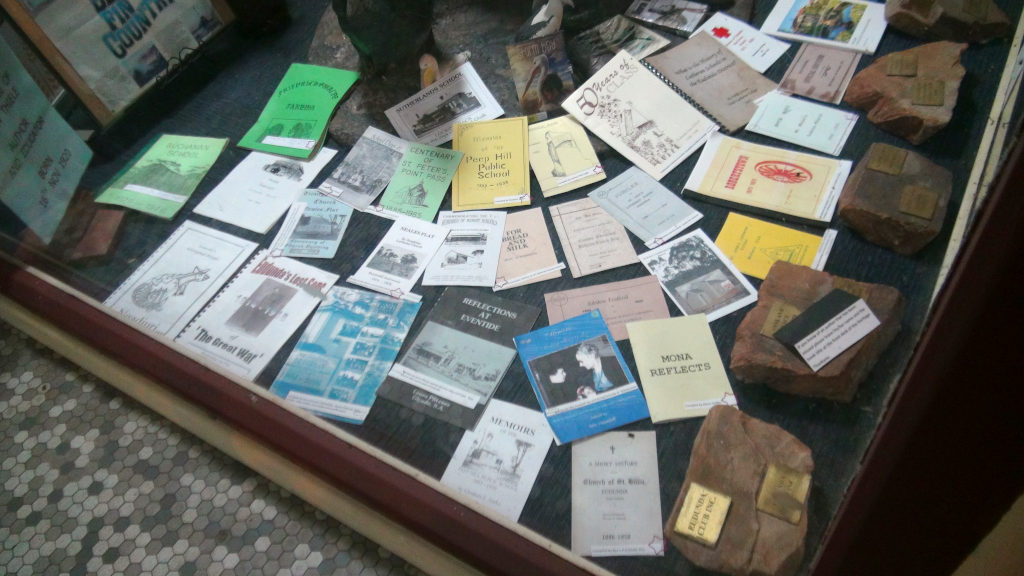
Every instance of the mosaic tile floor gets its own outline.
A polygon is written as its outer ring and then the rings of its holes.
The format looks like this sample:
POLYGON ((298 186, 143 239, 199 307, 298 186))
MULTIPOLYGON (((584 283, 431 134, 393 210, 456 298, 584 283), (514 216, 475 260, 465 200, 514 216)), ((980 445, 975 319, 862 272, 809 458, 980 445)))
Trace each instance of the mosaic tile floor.
POLYGON ((50 351, 8 325, 0 321, 0 409, 3 441, 0 450, 0 574, 21 575, 135 575, 302 574, 377 575, 423 574, 393 554, 332 519, 50 351))

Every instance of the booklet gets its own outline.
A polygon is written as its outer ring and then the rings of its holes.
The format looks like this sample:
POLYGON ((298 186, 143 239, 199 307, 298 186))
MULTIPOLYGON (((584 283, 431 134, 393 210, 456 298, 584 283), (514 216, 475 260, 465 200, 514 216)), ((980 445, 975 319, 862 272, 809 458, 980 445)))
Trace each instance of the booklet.
POLYGON ((651 176, 659 180, 703 144, 709 135, 717 131, 717 126, 654 75, 637 60, 624 51, 619 53, 586 82, 563 103, 563 107, 586 127, 651 176))
POLYGON ((667 29, 672 32, 684 36, 691 34, 709 10, 707 4, 686 0, 635 0, 625 12, 624 15, 654 27, 667 29))
POLYGON ((730 133, 741 130, 750 120, 757 109, 757 100, 777 89, 776 84, 755 70, 704 31, 694 35, 688 40, 667 51, 647 57, 644 62, 653 72, 730 133))
POLYGON ((463 158, 463 152, 439 148, 422 144, 410 143, 400 161, 397 169, 380 200, 380 207, 392 212, 429 222, 433 220, 451 183, 456 170, 463 158))
POLYGON ((854 51, 811 44, 802 44, 795 57, 780 82, 780 90, 786 93, 798 95, 833 104, 840 103, 851 79, 854 75, 862 55, 854 51))
POLYGON ((508 213, 506 218, 495 281, 493 289, 497 291, 560 277, 565 264, 558 262, 541 207, 508 213))
POLYGON ((591 198, 585 197, 580 199, 548 207, 569 267, 574 278, 614 268, 637 263, 636 253, 624 227, 591 198))
POLYGON ((239 147, 307 160, 318 152, 324 141, 329 121, 338 103, 360 76, 357 72, 309 64, 293 63, 283 77, 255 123, 238 142, 239 147))
POLYGON ((444 77, 384 112, 397 133, 406 140, 433 146, 444 144, 452 139, 452 126, 458 122, 468 122, 494 119, 505 113, 477 73, 470 62, 466 62, 444 77))
POLYGON ((515 337, 515 343, 533 389, 555 435, 556 443, 563 444, 649 417, 646 402, 599 311, 594 311, 515 337))
POLYGON ((452 211, 476 210, 525 205, 530 204, 530 186, 528 154, 527 118, 519 117, 455 124, 452 149, 463 153, 463 158, 452 180, 452 211))
POLYGON ((664 290, 684 315, 706 314, 708 323, 757 301, 757 292, 741 273, 721 252, 702 230, 698 229, 667 244, 638 256, 641 261, 653 275, 657 276, 664 290))
POLYGON ((465 432, 440 480, 445 485, 514 521, 518 521, 550 447, 553 437, 547 422, 539 412, 494 399, 488 405, 476 428, 465 432))
POLYGON ((820 44, 874 55, 886 27, 885 4, 860 0, 778 0, 762 25, 761 30, 772 35, 807 43, 820 44))
POLYGON ((189 198, 228 143, 228 138, 209 138, 164 134, 153 140, 120 172, 107 184, 95 199, 97 203, 115 204, 166 219, 173 218, 189 198))
POLYGON ((437 224, 451 230, 441 247, 427 265, 422 282, 424 286, 433 285, 494 286, 506 218, 506 213, 498 211, 487 211, 453 212, 443 211, 439 213, 437 224))
POLYGON ((347 281, 388 295, 392 297, 419 301, 421 297, 411 292, 413 286, 448 234, 448 229, 431 223, 401 216, 392 224, 388 231, 356 273, 348 277, 347 281))
POLYGON ((270 388, 271 392, 298 406, 324 417, 356 424, 363 423, 376 397, 377 390, 394 362, 420 307, 420 303, 401 300, 351 287, 335 286, 329 290, 270 388))
POLYGON ((723 12, 716 12, 698 28, 696 32, 706 32, 754 69, 762 74, 789 49, 790 44, 771 37, 746 23, 723 12))
POLYGON ((689 316, 634 322, 627 326, 641 385, 654 423, 706 416, 714 405, 737 405, 727 374, 705 314, 689 316))
POLYGON ((576 189, 605 179, 605 172, 582 125, 571 116, 562 116, 546 121, 532 124, 529 128, 529 162, 545 197, 549 197, 576 189))
POLYGON ((550 35, 532 39, 506 47, 520 108, 525 115, 542 119, 552 112, 560 112, 562 100, 574 90, 573 72, 565 47, 563 33, 560 31, 550 35))
POLYGON ((406 141, 370 126, 364 132, 339 165, 319 187, 322 192, 343 202, 360 211, 365 211, 383 190, 397 170, 400 161, 408 146, 406 141))
POLYGON ((747 127, 748 131, 779 139, 794 144, 836 156, 841 152, 859 116, 855 113, 777 93, 766 95, 760 102, 757 111, 747 127))
POLYGON ((809 233, 735 213, 730 213, 714 243, 742 273, 764 280, 772 265, 777 261, 784 261, 818 270, 823 269, 837 234, 836 229, 827 229, 823 236, 809 233))
POLYGON ((255 379, 278 351, 321 301, 331 286, 337 282, 338 276, 288 258, 273 258, 267 250, 261 250, 188 326, 176 339, 178 343, 203 357, 204 361, 220 366, 233 373, 251 380, 255 379))
POLYGON ((306 189, 292 207, 296 212, 293 226, 283 226, 279 235, 271 245, 275 248, 280 245, 282 255, 290 257, 321 258, 333 259, 351 219, 353 207, 321 193, 318 189, 306 189))
POLYGON ((671 44, 668 39, 621 15, 615 15, 595 27, 578 34, 569 41, 568 48, 570 57, 580 70, 582 76, 589 77, 605 66, 620 52, 626 52, 636 59, 643 58, 671 44))
POLYGON ((430 312, 423 326, 391 370, 378 395, 417 411, 466 429, 474 429, 484 409, 516 355, 513 337, 531 330, 540 312, 539 308, 498 297, 491 292, 473 288, 452 287, 446 289, 430 312))
POLYGON ((804 223, 822 226, 830 222, 838 199, 851 170, 851 162, 844 160, 832 159, 785 149, 761 145, 720 135, 709 139, 684 187, 706 200, 766 213, 804 223))
POLYGON ((572 531, 571 548, 574 554, 595 557, 622 556, 664 556, 664 547, 656 434, 653 430, 629 432, 610 432, 572 444, 572 531))
POLYGON ((662 185, 656 180, 634 166, 629 168, 609 182, 590 192, 589 197, 645 243, 648 248, 654 248, 667 241, 701 219, 703 215, 662 185))
POLYGON ((551 325, 593 310, 599 310, 605 320, 614 339, 618 341, 628 339, 626 324, 635 321, 670 317, 670 313, 658 279, 653 276, 648 275, 632 279, 562 291, 550 292, 544 295, 548 320, 551 325))
POLYGON ((258 244, 186 220, 104 301, 105 305, 120 313, 121 317, 151 332, 174 338, 218 291, 256 249, 258 244))
POLYGON ((281 157, 260 152, 251 152, 194 208, 195 213, 259 233, 267 233, 333 157, 337 150, 323 147, 315 157, 308 161, 281 157))

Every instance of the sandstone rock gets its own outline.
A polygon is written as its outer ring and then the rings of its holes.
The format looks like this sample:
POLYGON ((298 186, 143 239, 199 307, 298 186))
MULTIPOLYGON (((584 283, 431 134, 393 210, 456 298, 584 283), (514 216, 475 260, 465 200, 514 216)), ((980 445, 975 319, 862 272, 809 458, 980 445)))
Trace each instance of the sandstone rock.
POLYGON ((869 66, 855 75, 848 86, 844 101, 854 107, 868 111, 867 119, 882 129, 904 138, 914 144, 919 144, 947 125, 951 119, 965 70, 960 63, 960 57, 967 47, 967 43, 935 42, 878 58, 869 66), (916 58, 917 66, 916 75, 910 76, 887 75, 887 68, 892 58, 916 58))
POLYGON ((859 385, 866 377, 881 354, 899 331, 905 301, 897 289, 889 286, 859 282, 781 261, 773 265, 758 292, 758 303, 744 318, 737 330, 730 367, 737 378, 747 383, 761 383, 785 393, 825 398, 848 402, 853 398, 859 385), (803 360, 780 342, 762 332, 762 328, 769 319, 774 304, 781 303, 802 311, 837 287, 862 298, 882 324, 815 373, 803 360))
POLYGON ((952 174, 944 168, 911 151, 875 142, 855 168, 847 182, 838 202, 838 215, 845 224, 869 241, 903 254, 914 254, 936 237, 941 230, 952 191, 952 174))
POLYGON ((889 26, 913 36, 927 40, 946 40, 958 42, 983 42, 993 38, 1009 35, 1011 31, 1011 24, 1005 13, 1000 10, 992 0, 886 0, 885 15, 889 26))
POLYGON ((756 575, 786 576, 797 571, 804 555, 807 526, 807 508, 805 502, 799 523, 794 524, 757 510, 757 496, 761 483, 770 464, 779 464, 803 473, 812 474, 814 466, 810 449, 796 438, 780 428, 748 416, 733 407, 715 406, 707 416, 697 436, 683 486, 665 527, 665 537, 692 562, 700 567, 739 576, 756 575), (732 500, 721 534, 716 545, 711 547, 677 534, 674 529, 686 493, 693 482, 729 496, 732 500))

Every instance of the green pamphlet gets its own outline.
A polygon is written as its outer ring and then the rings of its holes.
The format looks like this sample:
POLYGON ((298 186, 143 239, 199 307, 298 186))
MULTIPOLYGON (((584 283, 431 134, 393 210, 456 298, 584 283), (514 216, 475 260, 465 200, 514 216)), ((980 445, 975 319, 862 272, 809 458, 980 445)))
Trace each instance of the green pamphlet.
POLYGON ((164 134, 153 141, 123 170, 108 184, 95 202, 119 205, 170 220, 185 203, 228 143, 228 138, 195 137, 164 134))
POLYGON ((463 156, 463 152, 416 143, 410 143, 380 201, 380 206, 387 210, 429 222, 432 222, 440 206, 463 156))
POLYGON ((238 143, 239 147, 308 160, 322 147, 330 117, 341 99, 359 77, 357 72, 313 65, 295 63, 291 65, 253 126, 238 143))

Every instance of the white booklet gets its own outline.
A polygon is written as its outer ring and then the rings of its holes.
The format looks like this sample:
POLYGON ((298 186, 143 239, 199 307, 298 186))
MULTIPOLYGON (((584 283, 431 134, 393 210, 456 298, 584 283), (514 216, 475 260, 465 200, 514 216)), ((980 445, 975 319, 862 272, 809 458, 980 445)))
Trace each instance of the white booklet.
POLYGON ((462 212, 440 211, 437 224, 451 230, 442 245, 428 264, 424 273, 422 285, 494 286, 506 217, 506 213, 499 211, 472 211, 462 212))
POLYGON ((453 139, 452 126, 457 122, 469 122, 494 119, 505 113, 473 67, 471 63, 466 62, 438 81, 384 112, 397 133, 404 139, 434 146, 439 146, 453 139))
POLYGON ((603 208, 631 232, 642 240, 648 248, 655 248, 670 239, 701 219, 703 215, 647 174, 635 167, 630 167, 620 175, 589 193, 589 197, 603 208))
POLYGON ((210 362, 248 379, 255 379, 287 340, 317 306, 337 280, 338 276, 289 258, 272 258, 268 250, 261 250, 246 266, 189 325, 176 339, 178 343, 198 353, 210 362))
POLYGON ((318 187, 323 193, 347 204, 360 211, 366 211, 372 202, 384 189, 396 171, 400 161, 408 146, 406 141, 370 126, 364 132, 339 165, 318 187))
POLYGON ((399 215, 388 231, 356 273, 348 277, 347 281, 390 296, 419 302, 421 296, 410 291, 449 233, 447 228, 426 221, 399 215))
POLYGON ((571 549, 576 554, 595 557, 608 556, 664 556, 664 545, 656 439, 654 431, 616 432, 602 434, 574 443, 572 447, 572 523, 571 549))
POLYGON ((442 483, 512 520, 517 521, 528 498, 553 439, 553 435, 545 417, 540 412, 492 398, 475 429, 466 431, 441 478, 442 483))
POLYGON ((619 53, 566 99, 562 106, 587 128, 644 171, 659 180, 701 146, 719 127, 701 113, 632 56, 623 51, 619 53))
POLYGON ((256 249, 257 244, 190 221, 186 221, 165 241, 105 300, 104 304, 120 313, 123 318, 150 331, 173 338, 180 332, 256 249))
POLYGON ((322 148, 316 156, 306 161, 258 152, 252 152, 235 167, 194 209, 195 213, 259 233, 266 233, 289 208, 333 157, 337 151, 329 148, 322 148))
POLYGON ((790 44, 771 37, 746 23, 723 12, 717 12, 698 28, 695 33, 705 32, 717 40, 743 61, 762 74, 789 49, 790 44))
POLYGON ((861 0, 844 0, 840 2, 832 0, 778 0, 762 26, 762 31, 772 35, 802 42, 825 45, 873 55, 886 29, 885 4, 861 0))

